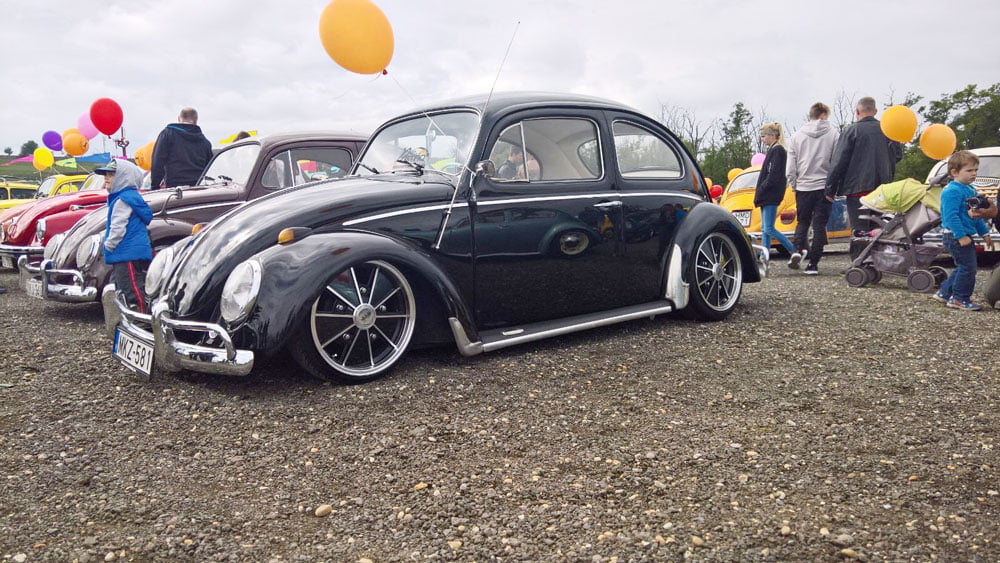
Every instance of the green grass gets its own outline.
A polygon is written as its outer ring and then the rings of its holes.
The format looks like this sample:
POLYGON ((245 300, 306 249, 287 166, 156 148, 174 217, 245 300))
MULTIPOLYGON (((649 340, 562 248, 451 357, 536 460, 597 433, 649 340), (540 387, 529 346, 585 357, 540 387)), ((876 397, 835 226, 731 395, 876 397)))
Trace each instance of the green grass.
MULTIPOLYGON (((6 166, 0 166, 0 176, 15 180, 20 180, 38 183, 44 178, 54 174, 83 174, 90 173, 99 164, 89 163, 78 164, 76 168, 69 168, 54 166, 38 172, 30 162, 19 162, 6 166)), ((4 164, 18 157, 2 155, 0 158, 0 164, 4 164)))

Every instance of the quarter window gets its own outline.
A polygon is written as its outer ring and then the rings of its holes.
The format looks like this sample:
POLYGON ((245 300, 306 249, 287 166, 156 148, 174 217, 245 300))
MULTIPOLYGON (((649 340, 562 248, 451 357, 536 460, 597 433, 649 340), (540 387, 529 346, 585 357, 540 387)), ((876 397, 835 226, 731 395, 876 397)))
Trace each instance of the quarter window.
POLYGON ((492 179, 502 182, 566 181, 600 178, 603 171, 600 158, 597 128, 591 120, 573 118, 529 119, 509 127, 502 132, 490 153, 490 159, 497 169, 492 179))
POLYGON ((678 156, 668 144, 648 131, 635 125, 620 121, 613 124, 616 156, 622 177, 627 178, 679 178, 683 174, 678 156))
POLYGON ((333 147, 304 147, 284 151, 272 157, 265 170, 262 180, 262 184, 265 188, 274 189, 280 189, 310 182, 342 177, 349 172, 352 162, 351 153, 345 149, 333 147))

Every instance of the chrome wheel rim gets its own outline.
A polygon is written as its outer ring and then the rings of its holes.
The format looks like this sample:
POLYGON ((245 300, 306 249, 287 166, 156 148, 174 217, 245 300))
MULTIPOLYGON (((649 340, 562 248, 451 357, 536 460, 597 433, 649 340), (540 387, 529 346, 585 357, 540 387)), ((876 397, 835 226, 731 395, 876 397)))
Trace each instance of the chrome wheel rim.
POLYGON ((317 351, 328 364, 339 372, 352 377, 367 377, 385 370, 398 360, 406 350, 414 329, 416 307, 412 289, 401 272, 390 264, 378 260, 347 268, 329 281, 311 308, 310 322, 313 341, 317 351))
POLYGON ((739 297, 742 283, 740 259, 735 246, 729 238, 719 233, 712 233, 703 240, 697 250, 695 258, 695 281, 696 289, 706 305, 716 311, 725 311, 734 306, 739 297))

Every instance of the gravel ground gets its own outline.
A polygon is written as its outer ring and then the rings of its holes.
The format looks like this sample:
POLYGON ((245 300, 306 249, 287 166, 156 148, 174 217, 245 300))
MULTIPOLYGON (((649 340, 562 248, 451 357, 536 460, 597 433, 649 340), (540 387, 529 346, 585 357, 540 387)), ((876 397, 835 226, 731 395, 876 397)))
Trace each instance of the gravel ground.
POLYGON ((144 384, 112 360, 99 306, 30 302, 9 272, 0 275, 10 292, 0 297, 0 456, 0 557, 4 561, 295 561, 524 560, 627 561, 645 560, 760 561, 782 560, 999 561, 997 436, 1000 431, 1000 384, 993 360, 997 311, 955 312, 907 290, 902 278, 890 278, 873 288, 851 289, 837 273, 849 262, 843 247, 821 264, 822 275, 808 278, 777 263, 766 283, 747 286, 739 309, 724 323, 700 324, 668 319, 644 320, 463 359, 452 347, 411 353, 388 378, 350 387, 313 382, 280 357, 247 379, 229 379, 192 374, 156 377, 144 384))

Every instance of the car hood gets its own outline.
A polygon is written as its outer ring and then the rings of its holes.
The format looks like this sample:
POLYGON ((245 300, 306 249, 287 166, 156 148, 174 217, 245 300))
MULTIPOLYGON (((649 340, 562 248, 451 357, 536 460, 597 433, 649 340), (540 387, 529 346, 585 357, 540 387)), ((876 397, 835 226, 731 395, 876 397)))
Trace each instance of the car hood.
POLYGON ((221 217, 199 233, 180 251, 164 290, 172 310, 180 317, 206 319, 214 317, 225 280, 237 264, 276 244, 278 233, 285 228, 300 227, 312 228, 317 232, 328 232, 341 229, 345 221, 392 210, 437 204, 446 204, 451 198, 454 187, 446 178, 431 174, 421 177, 399 177, 387 182, 385 177, 355 177, 306 185, 281 191, 247 203, 221 217))
POLYGON ((82 206, 101 205, 107 202, 107 192, 103 190, 89 190, 62 194, 39 200, 23 212, 11 227, 9 235, 14 242, 20 244, 29 244, 35 232, 36 222, 40 219, 67 210, 72 206, 77 205, 82 206))

